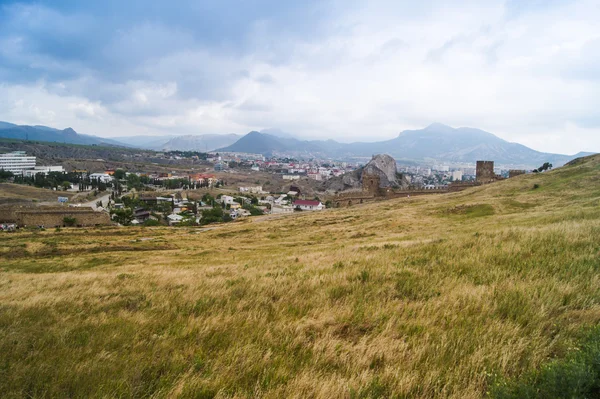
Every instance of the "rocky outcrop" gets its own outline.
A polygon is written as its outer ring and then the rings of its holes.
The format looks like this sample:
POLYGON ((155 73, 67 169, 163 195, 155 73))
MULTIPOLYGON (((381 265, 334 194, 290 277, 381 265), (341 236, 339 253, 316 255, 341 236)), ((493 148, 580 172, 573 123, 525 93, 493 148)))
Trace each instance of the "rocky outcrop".
POLYGON ((340 176, 334 177, 322 183, 318 190, 318 191, 330 194, 346 191, 355 190, 361 190, 361 169, 352 172, 346 173, 340 176))
POLYGON ((379 176, 381 188, 391 187, 396 188, 400 188, 408 186, 408 183, 401 174, 397 173, 396 161, 390 156, 386 154, 374 155, 371 160, 363 169, 361 177, 361 182, 364 175, 375 175, 379 176))

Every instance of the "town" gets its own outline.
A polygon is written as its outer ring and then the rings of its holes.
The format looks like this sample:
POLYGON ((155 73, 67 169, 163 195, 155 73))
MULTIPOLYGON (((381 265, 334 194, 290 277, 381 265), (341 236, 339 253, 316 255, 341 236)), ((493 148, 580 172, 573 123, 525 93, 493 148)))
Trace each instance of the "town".
MULTIPOLYGON (((148 165, 142 171, 130 172, 122 169, 90 170, 75 169, 67 171, 60 165, 37 165, 36 158, 21 151, 0 154, 0 179, 21 185, 26 185, 54 191, 56 195, 56 202, 48 201, 37 203, 27 202, 0 206, 0 221, 6 230, 27 226, 60 227, 105 225, 113 223, 124 226, 201 226, 213 223, 224 223, 255 216, 274 215, 287 215, 297 212, 322 210, 356 203, 402 196, 433 194, 459 190, 482 182, 475 166, 467 165, 397 166, 394 159, 386 155, 390 164, 387 168, 378 164, 380 155, 366 163, 362 162, 352 163, 327 160, 300 160, 285 158, 266 159, 261 154, 176 152, 159 155, 174 160, 189 158, 202 161, 203 171, 194 170, 152 171, 153 165, 148 165), (375 188, 365 186, 365 170, 373 175, 373 167, 378 180, 375 188), (387 183, 379 182, 382 176, 387 183)), ((493 163, 487 163, 488 182, 525 173, 527 171, 495 169, 493 163)))

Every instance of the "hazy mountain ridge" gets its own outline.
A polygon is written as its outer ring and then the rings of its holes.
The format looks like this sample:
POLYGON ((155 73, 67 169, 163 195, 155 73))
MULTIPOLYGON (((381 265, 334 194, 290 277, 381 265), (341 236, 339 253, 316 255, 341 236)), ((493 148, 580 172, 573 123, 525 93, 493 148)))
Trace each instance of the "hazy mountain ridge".
POLYGON ((204 152, 211 151, 222 147, 232 145, 243 136, 236 134, 226 134, 222 135, 216 134, 206 134, 204 135, 191 135, 177 136, 172 138, 163 144, 157 147, 156 149, 167 151, 178 150, 199 151, 204 152))
POLYGON ((418 162, 430 159, 448 162, 474 162, 478 160, 495 160, 498 164, 536 167, 547 161, 558 167, 575 158, 593 154, 584 151, 574 155, 553 154, 536 151, 523 145, 506 141, 490 133, 479 129, 462 127, 456 129, 439 123, 435 123, 423 129, 403 131, 393 139, 376 142, 339 143, 333 140, 301 140, 293 137, 293 135, 274 128, 251 132, 245 135, 229 134, 222 135, 216 134, 171 136, 133 136, 110 139, 78 133, 71 128, 61 130, 45 126, 31 126, 0 122, 0 138, 91 145, 101 145, 131 147, 161 151, 213 151, 259 153, 268 156, 275 154, 285 154, 295 156, 307 156, 342 159, 356 157, 370 157, 374 154, 386 153, 399 160, 418 162))
POLYGON ((80 134, 73 129, 69 127, 65 129, 61 130, 45 126, 35 125, 37 126, 19 125, 6 122, 0 122, 0 137, 12 139, 37 141, 66 143, 70 144, 93 145, 128 146, 116 140, 99 137, 90 135, 80 134))
POLYGON ((439 123, 435 123, 423 129, 402 131, 396 138, 378 142, 366 142, 342 143, 331 140, 323 141, 319 140, 305 141, 294 139, 286 139, 254 131, 249 133, 233 145, 220 149, 220 151, 250 152, 268 155, 274 153, 309 154, 333 157, 370 156, 377 153, 387 153, 398 159, 419 161, 433 159, 442 161, 473 162, 480 160, 492 160, 500 164, 528 165, 533 167, 544 162, 550 162, 558 166, 578 157, 592 154, 583 152, 573 155, 552 154, 537 151, 517 143, 511 143, 483 130, 465 127, 456 129, 439 123))

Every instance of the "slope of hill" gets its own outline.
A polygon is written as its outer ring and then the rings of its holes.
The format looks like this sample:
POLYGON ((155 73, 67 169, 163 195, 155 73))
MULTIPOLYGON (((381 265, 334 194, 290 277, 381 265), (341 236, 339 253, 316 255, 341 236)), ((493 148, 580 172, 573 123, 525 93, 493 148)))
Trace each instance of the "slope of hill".
POLYGON ((56 142, 73 144, 94 145, 107 145, 124 146, 126 145, 115 140, 93 136, 80 134, 71 128, 67 128, 62 130, 52 128, 44 126, 38 126, 16 125, 4 122, 0 122, 0 138, 52 142, 56 142))
POLYGON ((59 192, 48 189, 41 188, 25 185, 0 182, 0 212, 2 212, 1 206, 9 204, 23 204, 47 201, 57 202, 57 197, 61 196, 70 198, 75 194, 71 192, 59 191, 59 192))
POLYGON ((22 232, 5 236, 0 251, 0 328, 1 392, 8 397, 287 397, 338 398, 342 397, 479 398, 501 392, 512 380, 552 361, 555 394, 545 397, 594 397, 587 389, 597 383, 597 366, 569 363, 561 370, 561 360, 591 348, 577 345, 583 330, 600 322, 599 268, 600 228, 600 155, 546 173, 526 175, 458 193, 396 200, 316 213, 303 212, 281 219, 253 219, 204 230, 189 228, 110 228, 37 232, 22 232))
POLYGON ((226 151, 253 152, 269 154, 274 151, 295 154, 310 154, 340 158, 357 156, 368 157, 377 153, 387 153, 397 159, 421 161, 427 159, 433 159, 441 161, 474 162, 478 160, 493 160, 500 164, 524 165, 531 167, 547 162, 560 166, 577 157, 590 154, 582 153, 572 156, 538 152, 520 144, 508 142, 490 133, 478 129, 468 128, 455 128, 436 123, 423 129, 404 131, 394 139, 378 142, 360 142, 345 144, 331 140, 323 141, 303 141, 295 139, 287 139, 257 132, 252 132, 233 145, 221 150, 226 151))
POLYGON ((118 141, 132 147, 151 150, 159 150, 161 146, 170 140, 178 136, 155 136, 139 135, 137 136, 126 136, 118 137, 118 141))
POLYGON ((285 140, 271 135, 262 133, 255 131, 251 131, 232 144, 228 146, 219 149, 216 151, 229 152, 237 152, 258 153, 266 155, 269 155, 275 152, 291 151, 292 149, 290 143, 286 144, 285 140))
POLYGON ((226 134, 222 135, 216 134, 208 134, 204 135, 190 135, 174 137, 161 145, 156 147, 157 150, 171 151, 175 150, 186 151, 199 151, 203 152, 212 151, 219 148, 231 145, 240 139, 242 136, 235 134, 226 134))

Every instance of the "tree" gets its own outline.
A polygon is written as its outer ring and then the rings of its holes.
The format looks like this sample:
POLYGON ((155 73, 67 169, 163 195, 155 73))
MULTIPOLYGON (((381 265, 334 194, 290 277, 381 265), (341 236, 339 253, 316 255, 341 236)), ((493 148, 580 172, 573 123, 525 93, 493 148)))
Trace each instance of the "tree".
POLYGON ((115 179, 120 180, 124 179, 126 177, 126 173, 125 171, 121 169, 118 169, 114 172, 113 176, 115 179))
POLYGON ((550 169, 552 169, 553 165, 551 163, 547 162, 545 162, 542 166, 538 168, 533 170, 534 173, 540 173, 546 171, 550 169))
POLYGON ((202 216, 200 220, 200 224, 203 225, 214 223, 222 222, 224 219, 224 213, 222 209, 218 207, 215 208, 202 210, 202 216))
POLYGON ((140 182, 140 177, 134 174, 129 174, 126 179, 127 183, 127 188, 130 190, 134 188, 139 191, 142 187, 141 180, 140 182))
POLYGON ((6 180, 11 178, 15 176, 14 175, 13 173, 9 171, 5 171, 4 169, 0 169, 0 180, 6 180))
POLYGON ((128 208, 123 208, 125 209, 115 209, 111 211, 112 219, 116 222, 120 224, 125 226, 130 224, 134 217, 133 214, 132 210, 128 208))

